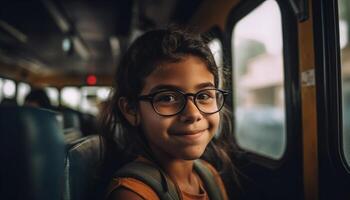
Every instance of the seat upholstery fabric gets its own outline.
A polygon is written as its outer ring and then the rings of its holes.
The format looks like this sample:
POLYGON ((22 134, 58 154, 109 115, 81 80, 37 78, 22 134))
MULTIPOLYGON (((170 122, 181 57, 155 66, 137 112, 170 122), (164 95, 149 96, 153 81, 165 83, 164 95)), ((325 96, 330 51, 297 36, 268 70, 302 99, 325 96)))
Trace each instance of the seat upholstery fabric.
POLYGON ((106 150, 104 141, 102 137, 97 135, 80 138, 78 141, 74 142, 74 145, 68 149, 67 154, 65 165, 65 187, 63 195, 63 200, 78 200, 95 199, 98 192, 100 176, 100 171, 103 165, 106 150))
POLYGON ((1 199, 5 199, 48 200, 59 200, 61 197, 64 167, 64 153, 65 149, 63 137, 63 131, 55 112, 42 109, 25 107, 15 107, 0 107, 0 158, 1 162, 0 169, 0 189, 1 199))
POLYGON ((69 144, 73 142, 78 139, 82 138, 83 135, 81 131, 81 125, 78 112, 71 109, 60 109, 59 111, 62 113, 63 117, 64 132, 64 136, 66 144, 69 144))

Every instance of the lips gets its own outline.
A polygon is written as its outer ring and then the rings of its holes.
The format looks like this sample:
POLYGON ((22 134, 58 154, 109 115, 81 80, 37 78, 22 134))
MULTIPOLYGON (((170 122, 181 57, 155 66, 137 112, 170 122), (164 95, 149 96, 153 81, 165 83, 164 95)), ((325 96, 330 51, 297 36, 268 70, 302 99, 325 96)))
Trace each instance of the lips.
POLYGON ((193 144, 193 142, 198 141, 200 141, 202 137, 206 131, 208 129, 203 129, 201 130, 194 130, 182 131, 178 131, 172 135, 181 140, 186 142, 186 143, 190 142, 190 144, 193 144))
POLYGON ((205 131, 207 129, 203 129, 201 130, 195 130, 181 131, 176 132, 174 135, 182 136, 183 134, 183 136, 190 135, 196 135, 201 133, 205 131))

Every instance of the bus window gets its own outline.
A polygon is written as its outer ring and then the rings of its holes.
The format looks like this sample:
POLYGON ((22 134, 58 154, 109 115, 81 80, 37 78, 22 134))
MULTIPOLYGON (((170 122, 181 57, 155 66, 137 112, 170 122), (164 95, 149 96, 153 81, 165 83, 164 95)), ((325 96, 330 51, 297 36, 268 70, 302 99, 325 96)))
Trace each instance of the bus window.
POLYGON ((221 41, 217 38, 215 38, 209 42, 208 45, 214 57, 216 64, 220 67, 222 67, 223 63, 223 50, 221 41))
MULTIPOLYGON (((219 80, 224 80, 222 79, 223 75, 223 70, 222 72, 223 64, 223 46, 220 40, 221 39, 215 38, 208 43, 208 47, 209 47, 214 57, 216 63, 219 68, 219 80)), ((219 83, 219 88, 223 87, 222 86, 222 82, 219 83)))
POLYGON ((61 91, 61 104, 64 106, 77 110, 79 107, 80 102, 81 100, 81 96, 80 89, 76 87, 63 87, 61 91))
POLYGON ((110 94, 111 90, 111 88, 109 87, 99 87, 97 91, 97 96, 100 101, 106 101, 108 98, 110 94))
POLYGON ((22 82, 19 82, 17 88, 18 86, 17 101, 18 105, 23 105, 24 103, 25 98, 30 91, 31 89, 30 85, 26 83, 22 82))
POLYGON ((56 106, 60 105, 59 104, 59 92, 57 88, 52 87, 48 87, 46 88, 45 89, 45 90, 50 100, 51 105, 56 106))
POLYGON ((100 108, 99 107, 101 103, 107 99, 109 95, 110 89, 109 87, 94 87, 90 86, 92 87, 82 87, 81 90, 81 94, 82 100, 80 105, 80 109, 81 111, 95 115, 97 115, 99 111, 100 108))
POLYGON ((2 100, 4 95, 3 94, 3 80, 4 79, 0 78, 0 103, 2 100))
POLYGON ((339 39, 341 51, 341 64, 342 86, 342 98, 343 128, 342 139, 342 145, 345 159, 350 167, 350 46, 349 42, 350 28, 350 3, 346 0, 341 0, 338 2, 339 10, 339 39))
POLYGON ((241 148, 253 153, 277 160, 281 158, 286 148, 285 102, 284 93, 284 82, 283 67, 284 65, 282 47, 283 47, 282 37, 281 14, 278 4, 274 1, 266 1, 238 21, 235 26, 232 35, 233 63, 233 85, 235 113, 235 135, 237 143, 241 148))
POLYGON ((4 96, 3 97, 3 98, 12 99, 15 97, 16 91, 16 85, 14 81, 7 79, 3 79, 3 84, 2 91, 4 96))

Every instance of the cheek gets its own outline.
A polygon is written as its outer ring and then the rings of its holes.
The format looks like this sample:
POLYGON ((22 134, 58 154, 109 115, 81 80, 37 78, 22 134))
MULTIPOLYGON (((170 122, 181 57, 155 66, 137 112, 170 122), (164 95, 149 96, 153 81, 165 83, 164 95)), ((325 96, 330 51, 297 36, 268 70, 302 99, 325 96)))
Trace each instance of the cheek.
POLYGON ((158 137, 164 132, 166 131, 171 124, 172 123, 170 118, 165 118, 161 116, 156 113, 155 112, 151 106, 143 105, 145 106, 140 106, 140 110, 139 115, 142 128, 147 137, 147 138, 158 137))
POLYGON ((150 114, 146 114, 148 115, 143 115, 141 119, 142 123, 142 126, 145 131, 150 132, 159 132, 164 129, 166 128, 166 124, 167 124, 164 119, 161 119, 157 116, 152 115, 150 114))

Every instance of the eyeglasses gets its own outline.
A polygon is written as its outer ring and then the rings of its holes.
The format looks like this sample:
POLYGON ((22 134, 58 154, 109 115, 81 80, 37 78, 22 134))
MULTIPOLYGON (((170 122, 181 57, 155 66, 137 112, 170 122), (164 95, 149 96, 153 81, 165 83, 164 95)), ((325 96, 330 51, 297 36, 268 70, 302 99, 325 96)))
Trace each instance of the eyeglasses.
POLYGON ((201 90, 196 93, 185 93, 179 90, 165 90, 156 92, 152 94, 140 96, 138 99, 142 101, 149 101, 156 113, 162 116, 171 116, 176 115, 183 111, 186 106, 187 102, 187 98, 191 96, 193 97, 193 102, 200 112, 207 114, 213 114, 220 111, 224 105, 225 97, 229 92, 218 89, 212 88, 214 89, 205 89, 201 90))

